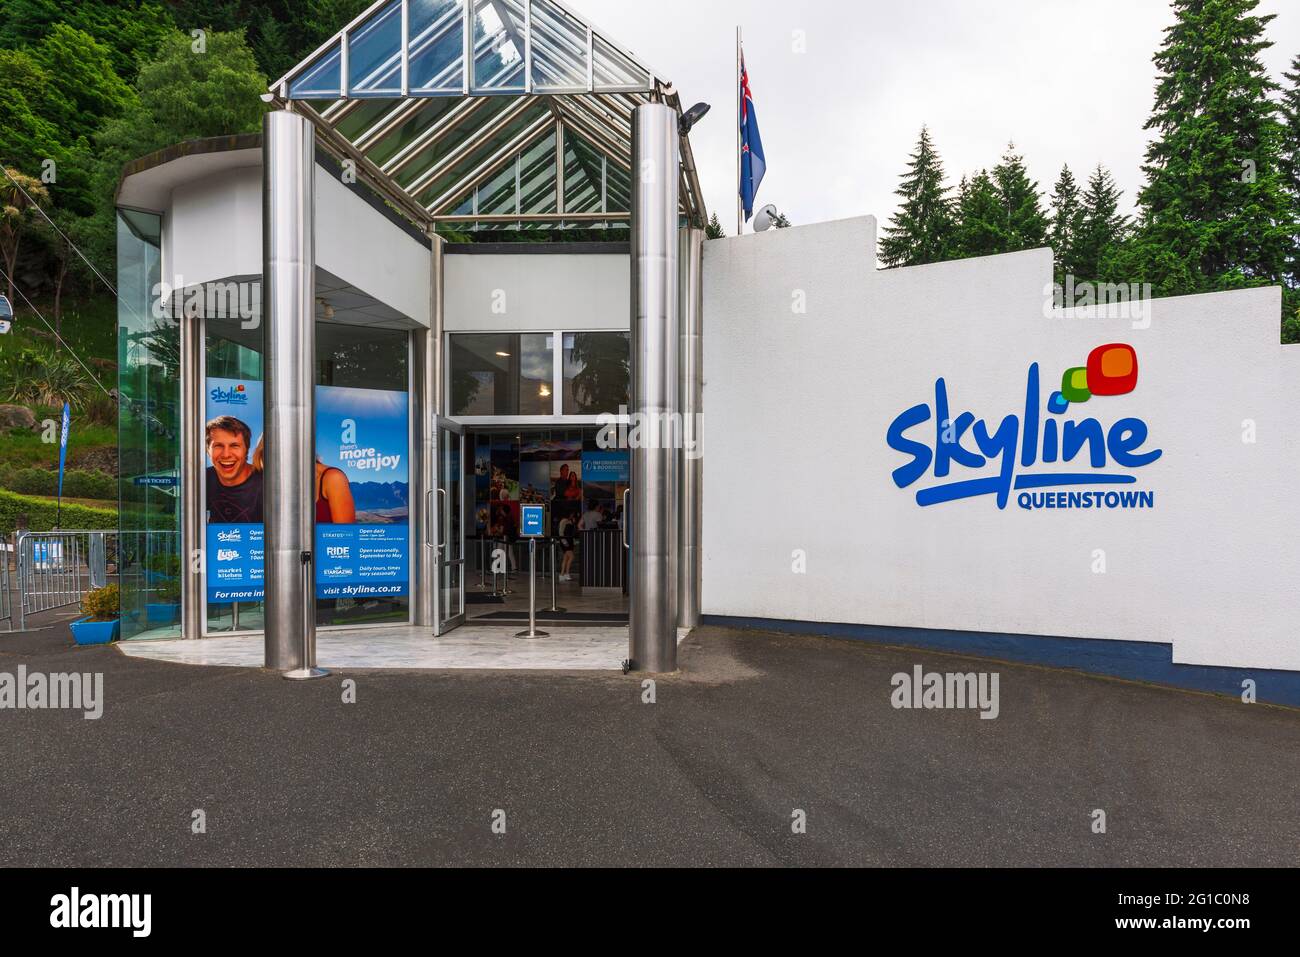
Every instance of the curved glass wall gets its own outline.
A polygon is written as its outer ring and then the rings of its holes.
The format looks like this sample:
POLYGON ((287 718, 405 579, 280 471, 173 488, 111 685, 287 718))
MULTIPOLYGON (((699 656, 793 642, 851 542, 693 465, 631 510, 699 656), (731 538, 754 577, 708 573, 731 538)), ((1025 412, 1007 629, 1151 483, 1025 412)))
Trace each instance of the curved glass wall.
POLYGON ((121 638, 178 637, 181 578, 180 531, 180 425, 179 324, 167 309, 154 309, 161 279, 161 217, 126 209, 117 212, 117 235, 119 443, 119 570, 121 590, 121 638))

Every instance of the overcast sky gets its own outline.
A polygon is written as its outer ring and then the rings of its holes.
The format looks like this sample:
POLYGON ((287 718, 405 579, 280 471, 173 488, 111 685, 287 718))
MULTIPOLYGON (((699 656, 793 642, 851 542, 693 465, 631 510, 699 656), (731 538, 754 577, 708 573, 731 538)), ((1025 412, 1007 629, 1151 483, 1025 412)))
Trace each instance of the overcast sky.
MULTIPOLYGON (((743 27, 747 62, 768 164, 758 203, 774 203, 797 224, 874 213, 884 224, 896 206, 895 190, 922 123, 928 124, 950 179, 996 164, 1009 140, 1014 140, 1044 195, 1049 193, 1063 162, 1081 179, 1100 161, 1112 171, 1130 205, 1142 180, 1140 166, 1149 134, 1142 129, 1152 106, 1155 71, 1151 59, 1173 14, 1164 0, 636 0, 569 0, 573 7, 676 84, 686 106, 703 99, 714 109, 691 135, 708 207, 717 212, 728 234, 735 232, 734 27, 743 27), (796 31, 802 31, 806 52, 795 52, 796 31)), ((1258 12, 1278 14, 1269 27, 1265 63, 1276 80, 1300 49, 1300 1, 1262 0, 1258 12)))

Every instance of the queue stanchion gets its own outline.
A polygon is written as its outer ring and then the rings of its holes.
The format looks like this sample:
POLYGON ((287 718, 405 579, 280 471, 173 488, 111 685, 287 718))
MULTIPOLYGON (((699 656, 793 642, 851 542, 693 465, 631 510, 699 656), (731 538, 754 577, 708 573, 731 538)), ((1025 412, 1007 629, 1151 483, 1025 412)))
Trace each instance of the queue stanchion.
POLYGON ((538 631, 536 617, 536 539, 542 536, 545 525, 545 507, 538 505, 526 505, 521 507, 521 534, 528 539, 529 547, 529 627, 527 631, 518 633, 516 637, 522 639, 534 639, 548 637, 548 633, 538 631))
MULTIPOLYGON (((505 594, 503 587, 498 583, 498 576, 503 573, 497 571, 496 562, 496 540, 490 540, 489 556, 492 566, 492 589, 491 597, 496 598, 503 598, 505 594)), ((503 560, 505 556, 503 548, 502 553, 503 560)))
POLYGON ((551 538, 549 551, 550 565, 551 605, 547 612, 554 614, 562 613, 566 610, 558 606, 557 599, 557 588, 558 574, 557 567, 555 562, 557 541, 551 538))

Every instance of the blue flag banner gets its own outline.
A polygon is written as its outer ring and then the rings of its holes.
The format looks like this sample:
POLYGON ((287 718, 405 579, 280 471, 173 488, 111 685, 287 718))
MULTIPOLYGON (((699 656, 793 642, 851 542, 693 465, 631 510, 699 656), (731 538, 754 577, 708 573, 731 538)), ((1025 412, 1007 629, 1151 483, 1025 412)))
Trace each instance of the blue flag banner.
POLYGON ((58 498, 61 499, 70 429, 70 405, 65 402, 62 412, 61 434, 59 464, 58 489, 58 498))
POLYGON ((749 83, 748 73, 741 56, 740 97, 741 109, 739 118, 741 139, 740 178, 740 192, 746 222, 752 217, 755 198, 766 171, 766 161, 749 83))

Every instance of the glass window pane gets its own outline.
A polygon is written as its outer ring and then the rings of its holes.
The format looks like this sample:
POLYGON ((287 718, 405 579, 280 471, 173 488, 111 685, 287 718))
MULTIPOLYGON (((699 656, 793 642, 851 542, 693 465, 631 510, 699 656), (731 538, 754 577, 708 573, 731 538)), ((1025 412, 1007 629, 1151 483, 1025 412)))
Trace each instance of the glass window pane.
POLYGON ((179 501, 180 434, 179 325, 168 308, 160 318, 153 310, 156 287, 161 278, 161 218, 136 211, 118 210, 117 223, 118 348, 119 540, 121 639, 177 637, 180 566, 179 501))
POLYGON ((619 414, 620 406, 627 407, 630 403, 630 359, 631 341, 629 332, 564 333, 563 376, 563 414, 568 415, 595 415, 603 413, 619 414))
POLYGON ((409 56, 408 75, 409 87, 412 92, 429 93, 461 93, 463 86, 464 36, 464 0, 409 0, 408 14, 409 56))
POLYGON ((631 198, 630 172, 615 162, 606 161, 606 212, 630 212, 631 198))
MULTIPOLYGON (((382 167, 395 157, 446 115, 457 101, 447 97, 421 100, 415 113, 394 130, 366 147, 367 157, 382 167)), ((358 132, 363 132, 373 124, 369 124, 358 132)), ((388 103, 409 101, 377 101, 388 103)), ((348 135, 355 141, 357 135, 348 135)), ((338 125, 342 132, 342 122, 338 125)))
POLYGON ((556 180, 555 135, 553 130, 522 153, 520 164, 520 195, 521 211, 530 214, 543 214, 557 212, 556 180))
POLYGON ((337 43, 311 66, 289 84, 289 98, 338 98, 341 94, 341 47, 337 43))
MULTIPOLYGON (((416 197, 418 202, 428 205, 437 201, 471 174, 477 175, 479 169, 489 157, 528 127, 548 118, 549 112, 544 104, 539 101, 527 107, 503 124, 502 128, 470 149, 462 150, 450 140, 458 137, 462 144, 469 134, 461 135, 459 127, 440 144, 437 157, 458 153, 454 161, 425 188, 419 190, 416 197)), ((517 106, 519 100, 507 97, 489 97, 488 100, 517 106)), ((477 132, 486 121, 474 117, 472 132, 477 132)), ((419 178, 413 174, 411 181, 419 178)), ((425 170, 414 170, 419 174, 425 170)), ((446 197, 450 201, 455 197, 446 197)))
POLYGON ((531 42, 533 88, 535 92, 585 92, 587 88, 587 28, 583 23, 547 0, 533 0, 531 16, 532 37, 531 42))
POLYGON ((565 129, 565 212, 584 213, 602 211, 602 159, 599 153, 572 131, 565 129))
POLYGON ((393 1, 348 35, 349 93, 356 96, 401 94, 401 4, 400 0, 393 1))
POLYGON ((478 212, 483 215, 502 215, 518 213, 516 189, 517 184, 516 175, 516 161, 509 163, 478 189, 478 212))
POLYGON ((651 89, 650 74, 644 70, 602 38, 595 35, 593 42, 594 75, 593 86, 596 91, 641 91, 651 89))
POLYGON ((458 334, 451 336, 450 365, 451 415, 462 416, 553 415, 553 336, 547 333, 503 334, 458 334))
POLYGON ((524 19, 522 4, 516 0, 475 0, 473 26, 474 56, 472 86, 475 92, 490 92, 523 91, 525 85, 523 25, 524 19))

